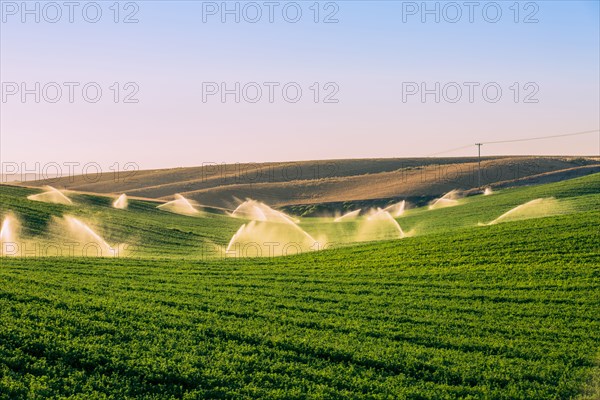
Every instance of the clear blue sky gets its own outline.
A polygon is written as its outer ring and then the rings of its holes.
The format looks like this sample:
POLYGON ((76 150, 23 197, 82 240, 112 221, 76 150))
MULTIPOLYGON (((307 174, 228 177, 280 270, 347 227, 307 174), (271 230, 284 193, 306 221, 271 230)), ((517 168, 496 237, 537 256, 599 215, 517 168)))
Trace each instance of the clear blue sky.
MULTIPOLYGON (((344 1, 320 4, 319 23, 314 23, 313 1, 298 2, 303 15, 297 23, 287 22, 282 16, 283 1, 274 11, 274 23, 268 23, 268 8, 261 5, 262 21, 235 23, 231 14, 223 24, 220 13, 209 14, 213 3, 196 1, 136 1, 137 9, 120 10, 119 23, 113 23, 112 1, 101 2, 102 16, 97 24, 84 21, 81 8, 74 10, 74 23, 68 23, 67 8, 58 23, 46 22, 56 14, 49 8, 37 24, 31 15, 24 16, 2 0, 1 52, 1 80, 3 84, 1 155, 3 162, 96 162, 104 166, 131 161, 144 168, 200 165, 205 162, 236 162, 347 158, 423 156, 477 141, 489 141, 567 133, 599 128, 600 60, 599 1, 561 1, 519 2, 517 24, 512 1, 498 3, 503 14, 496 23, 485 21, 483 7, 489 20, 495 18, 495 6, 480 1, 469 23, 468 7, 461 6, 462 17, 455 23, 448 22, 457 12, 440 1, 440 23, 436 23, 432 14, 422 23, 419 2, 381 1, 344 1), (234 84, 278 82, 273 104, 266 99, 267 88, 262 85, 263 97, 258 103, 234 102, 230 94, 222 104, 219 94, 203 100, 203 82, 234 84), (28 88, 53 82, 77 82, 73 104, 67 100, 67 88, 63 86, 63 98, 54 104, 44 97, 36 104, 33 96, 7 95, 6 91, 24 82, 28 88), (464 97, 456 103, 448 101, 453 89, 438 104, 430 94, 423 103, 418 93, 403 100, 408 81, 429 86, 459 83, 464 97), (81 97, 81 85, 96 81, 103 91, 98 103, 88 103, 81 97), (296 81, 303 91, 298 103, 286 102, 281 93, 282 84, 296 81), (482 97, 481 86, 491 82, 502 88, 502 97, 495 104, 482 97), (129 81, 138 86, 137 103, 123 103, 123 96, 134 89, 122 87, 129 81), (472 103, 468 101, 464 82, 477 82, 472 103), (118 81, 121 99, 115 104, 110 86, 118 81), (323 103, 324 96, 337 88, 336 103, 323 103), (121 20, 134 10, 138 23, 125 24, 121 20), (323 18, 334 11, 337 23, 322 23, 323 18), (319 103, 313 101, 315 82, 319 82, 319 103), (514 102, 514 82, 519 89, 519 102, 514 102), (523 102, 528 93, 537 103, 523 102), (528 15, 538 23, 524 23, 528 15)), ((560 139, 486 147, 486 154, 598 154, 598 134, 560 139)), ((447 154, 457 156, 474 154, 475 148, 447 154)), ((296 8, 288 6, 288 17, 294 18, 296 8)), ((240 10, 249 2, 239 2, 240 10)))

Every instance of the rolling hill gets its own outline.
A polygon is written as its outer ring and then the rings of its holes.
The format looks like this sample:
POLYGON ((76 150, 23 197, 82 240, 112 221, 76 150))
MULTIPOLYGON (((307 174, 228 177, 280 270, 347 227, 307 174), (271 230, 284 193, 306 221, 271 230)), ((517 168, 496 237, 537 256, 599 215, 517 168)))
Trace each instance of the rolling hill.
MULTIPOLYGON (((171 200, 175 194, 179 193, 204 205, 232 209, 238 205, 240 199, 253 198, 274 206, 306 205, 337 202, 354 202, 367 200, 405 198, 417 203, 436 197, 456 188, 466 190, 478 187, 478 166, 476 158, 414 158, 404 159, 335 160, 250 164, 208 164, 201 167, 138 171, 124 179, 116 179, 112 173, 106 173, 99 177, 78 176, 22 183, 27 186, 37 187, 49 184, 58 188, 93 193, 115 194, 126 193, 130 196, 163 200, 171 200)), ((487 186, 507 187, 513 185, 545 183, 581 176, 600 171, 600 161, 593 158, 571 157, 488 157, 483 159, 482 165, 481 184, 487 186)))

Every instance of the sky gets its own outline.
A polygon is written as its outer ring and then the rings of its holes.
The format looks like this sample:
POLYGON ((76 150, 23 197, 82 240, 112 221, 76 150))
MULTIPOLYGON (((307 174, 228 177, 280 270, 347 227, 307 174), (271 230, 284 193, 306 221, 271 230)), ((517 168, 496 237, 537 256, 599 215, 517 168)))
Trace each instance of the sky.
MULTIPOLYGON (((447 156, 476 156, 476 146, 445 152, 469 144, 587 131, 600 128, 600 10, 598 1, 474 2, 472 8, 465 2, 349 1, 328 2, 209 2, 197 1, 77 2, 71 9, 62 2, 26 2, 1 1, 0 79, 2 83, 0 155, 4 166, 35 169, 35 165, 96 164, 107 170, 131 163, 142 169, 194 166, 206 163, 429 156, 440 152, 447 156)), ((600 136, 597 132, 578 136, 483 146, 483 155, 599 155, 600 136)))

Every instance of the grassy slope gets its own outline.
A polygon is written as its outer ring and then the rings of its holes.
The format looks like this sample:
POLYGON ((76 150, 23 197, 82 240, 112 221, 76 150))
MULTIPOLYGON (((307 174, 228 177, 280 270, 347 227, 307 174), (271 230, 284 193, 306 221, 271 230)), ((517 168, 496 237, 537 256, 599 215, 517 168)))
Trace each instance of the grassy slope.
MULTIPOLYGON (((540 198, 555 197, 557 201, 557 207, 550 213, 559 214, 572 213, 593 210, 600 210, 600 174, 596 174, 585 177, 544 185, 529 187, 521 187, 501 190, 490 196, 476 196, 460 199, 460 205, 453 207, 431 210, 426 207, 409 210, 401 217, 397 219, 403 230, 419 236, 447 232, 455 230, 477 228, 478 223, 488 223, 513 208, 534 199, 540 198)), ((338 241, 344 244, 350 239, 349 233, 355 230, 357 222, 350 222, 334 224, 323 224, 324 218, 304 219, 302 226, 308 231, 316 235, 319 231, 325 232, 330 240, 334 243, 338 241)))
POLYGON ((53 237, 48 233, 53 216, 72 215, 92 224, 96 227, 99 234, 112 244, 127 243, 137 247, 139 256, 174 256, 199 257, 203 244, 213 243, 224 246, 242 223, 223 215, 206 213, 199 217, 188 217, 166 212, 156 209, 157 203, 142 201, 130 201, 129 210, 118 210, 111 207, 112 198, 89 195, 68 195, 74 202, 73 206, 45 203, 26 200, 27 195, 38 192, 40 190, 9 186, 0 186, 0 215, 11 212, 18 217, 24 227, 24 236, 36 239, 42 242, 55 241, 63 242, 65 238, 53 237))
POLYGON ((553 197, 558 200, 558 207, 554 212, 561 213, 577 212, 591 210, 600 210, 600 173, 591 176, 539 186, 514 188, 502 190, 490 196, 482 196, 472 197, 461 200, 461 205, 444 209, 430 210, 425 208, 409 211, 399 220, 403 228, 409 230, 415 229, 417 234, 426 234, 432 232, 439 232, 462 227, 471 227, 480 223, 487 223, 515 207, 534 199, 553 197))
MULTIPOLYGON (((0 186, 0 216, 10 211, 20 217, 25 229, 25 235, 43 241, 53 240, 62 242, 65 238, 48 236, 49 224, 53 216, 74 215, 96 226, 98 231, 110 244, 127 243, 135 246, 137 256, 182 257, 197 259, 207 253, 214 254, 214 245, 224 246, 244 221, 234 219, 221 215, 208 213, 192 218, 169 213, 156 209, 156 203, 131 200, 129 210, 117 210, 110 207, 111 198, 88 195, 72 195, 75 206, 55 205, 25 200, 26 196, 38 190, 9 186, 0 186)), ((445 232, 456 229, 471 229, 481 222, 489 222, 514 207, 536 198, 554 196, 562 206, 554 212, 577 212, 600 208, 600 174, 546 185, 501 190, 492 196, 476 196, 463 199, 460 206, 435 210, 423 208, 411 210, 398 220, 403 229, 416 235, 426 235, 445 232)), ((326 236, 328 241, 335 245, 347 245, 354 239, 358 226, 357 222, 331 224, 331 219, 309 218, 303 220, 301 226, 315 237, 326 236)))
MULTIPOLYGON (((428 213, 417 210, 399 221, 430 224, 435 220, 449 229, 399 241, 378 243, 288 258, 204 262, 185 260, 2 259, 0 278, 0 399, 53 395, 86 398, 116 397, 303 398, 435 398, 560 399, 575 397, 594 370, 600 342, 600 284, 598 176, 539 187, 514 189, 493 196, 469 199, 465 205, 428 213), (515 203, 550 195, 570 201, 578 213, 474 228, 477 219, 493 219, 515 203)), ((194 231, 200 218, 167 219, 194 231)), ((158 214, 151 208, 139 222, 154 220, 158 214)), ((36 209, 24 202, 19 212, 36 214, 36 209)), ((160 236, 148 235, 158 247, 160 236)))

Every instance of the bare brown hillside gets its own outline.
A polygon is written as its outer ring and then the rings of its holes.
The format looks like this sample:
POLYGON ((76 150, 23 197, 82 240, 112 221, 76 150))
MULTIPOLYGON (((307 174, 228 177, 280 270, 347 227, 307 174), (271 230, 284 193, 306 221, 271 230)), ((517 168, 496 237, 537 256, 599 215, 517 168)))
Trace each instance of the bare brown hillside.
MULTIPOLYGON (((403 159, 374 159, 310 161, 279 163, 241 164, 210 164, 199 167, 139 171, 118 181, 111 173, 98 178, 81 176, 26 183, 29 187, 50 184, 58 188, 97 193, 126 193, 131 196, 168 200, 177 192, 207 205, 230 208, 235 206, 240 199, 253 198, 277 206, 400 197, 431 196, 442 194, 453 189, 470 189, 478 186, 478 164, 476 158, 409 158, 403 159)), ((591 158, 573 157, 487 157, 482 160, 481 185, 508 186, 513 181, 517 184, 533 184, 550 179, 554 180, 586 174, 600 166, 600 162, 591 158)))

